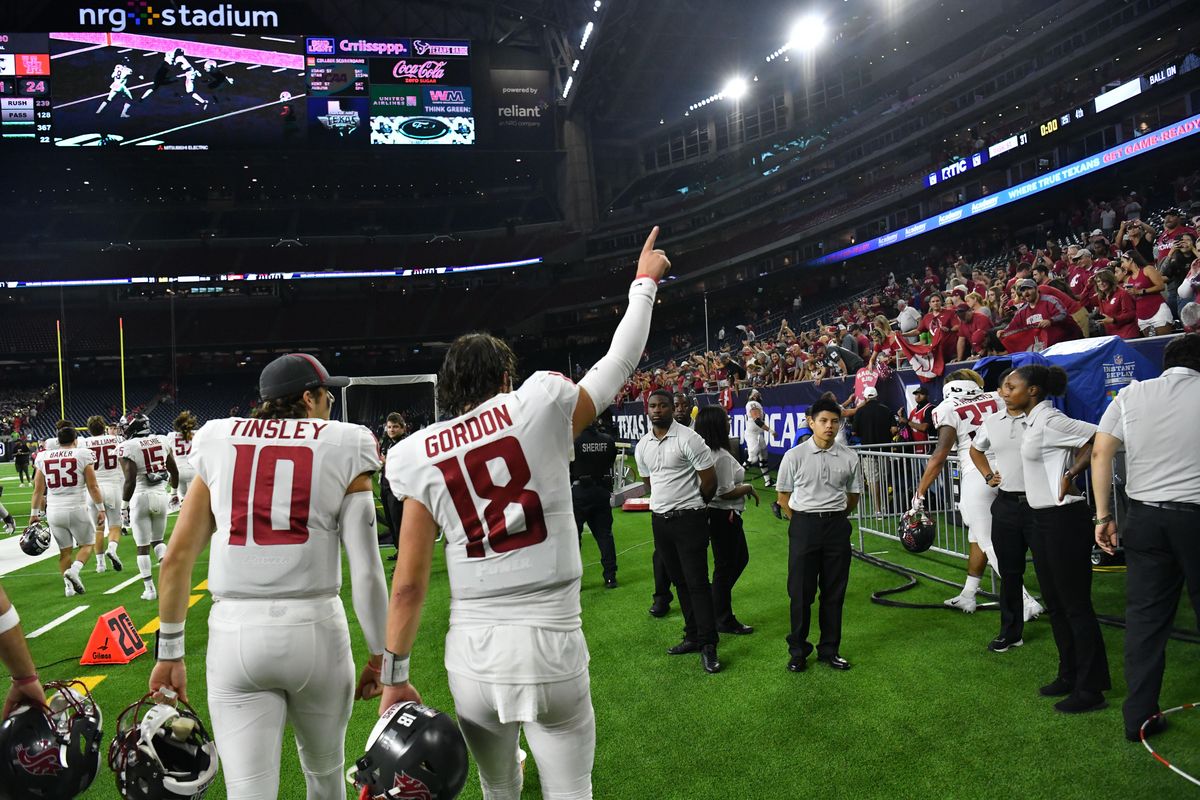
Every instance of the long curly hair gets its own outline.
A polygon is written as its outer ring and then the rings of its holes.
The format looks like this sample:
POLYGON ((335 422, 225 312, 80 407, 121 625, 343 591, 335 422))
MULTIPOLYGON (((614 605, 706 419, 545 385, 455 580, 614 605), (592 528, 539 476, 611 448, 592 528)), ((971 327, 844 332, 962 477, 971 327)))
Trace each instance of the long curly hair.
POLYGON ((181 434, 185 441, 191 440, 198 425, 198 421, 195 415, 189 410, 183 410, 176 418, 173 424, 174 430, 181 434))
POLYGON ((446 354, 438 380, 438 393, 443 406, 456 416, 486 401, 502 390, 506 374, 512 387, 516 385, 516 356, 504 341, 487 333, 476 332, 462 335, 454 341, 446 354))

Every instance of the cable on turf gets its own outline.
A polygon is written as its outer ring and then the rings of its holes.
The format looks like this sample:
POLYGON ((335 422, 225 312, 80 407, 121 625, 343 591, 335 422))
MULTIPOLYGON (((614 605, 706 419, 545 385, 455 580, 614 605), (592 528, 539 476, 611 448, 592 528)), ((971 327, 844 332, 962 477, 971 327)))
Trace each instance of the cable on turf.
MULTIPOLYGON (((909 567, 904 567, 857 550, 852 550, 852 556, 874 566, 900 575, 908 579, 907 583, 898 587, 873 592, 871 596, 872 602, 888 607, 926 609, 950 608, 941 604, 926 604, 908 603, 885 599, 890 595, 901 593, 916 587, 919 583, 917 578, 921 577, 953 587, 958 585, 950 581, 909 567)), ((1200 636, 1185 630, 1173 628, 1169 635, 1171 639, 1191 644, 1200 644, 1200 636)), ((1109 615, 1097 615, 1098 621, 1108 626, 1122 629, 1126 628, 1125 618, 1109 615)), ((979 610, 999 610, 998 605, 994 602, 979 605, 979 610)), ((980 590, 977 594, 996 600, 996 595, 980 590)))
POLYGON ((1139 731, 1139 737, 1146 750, 1158 761, 1172 771, 1194 784, 1200 787, 1200 780, 1175 766, 1156 752, 1146 738, 1146 731, 1149 725, 1157 718, 1164 718, 1168 714, 1181 711, 1195 709, 1198 704, 1194 703, 1189 703, 1177 707, 1161 711, 1144 721, 1139 731))

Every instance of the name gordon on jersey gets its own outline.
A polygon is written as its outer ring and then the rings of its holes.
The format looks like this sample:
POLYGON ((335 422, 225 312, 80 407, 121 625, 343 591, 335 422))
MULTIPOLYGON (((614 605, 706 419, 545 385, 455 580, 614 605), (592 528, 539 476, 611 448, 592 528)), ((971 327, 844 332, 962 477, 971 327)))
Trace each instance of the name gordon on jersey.
POLYGON ((505 404, 501 404, 496 407, 484 410, 476 416, 472 416, 430 435, 425 438, 426 455, 431 458, 459 447, 467 445, 501 430, 514 426, 511 415, 505 404))
POLYGON ((314 440, 318 438, 321 432, 328 424, 309 419, 239 419, 234 424, 229 435, 274 439, 298 440, 303 439, 314 440))

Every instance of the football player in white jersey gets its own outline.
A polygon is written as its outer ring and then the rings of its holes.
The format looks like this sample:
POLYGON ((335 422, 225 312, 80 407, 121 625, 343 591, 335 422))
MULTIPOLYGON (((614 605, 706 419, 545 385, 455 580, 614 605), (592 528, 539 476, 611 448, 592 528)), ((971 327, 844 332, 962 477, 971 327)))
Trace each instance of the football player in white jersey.
POLYGON ((165 437, 151 434, 149 419, 141 413, 134 413, 126 416, 121 425, 125 438, 119 446, 118 453, 124 477, 122 497, 122 524, 131 527, 136 547, 138 569, 144 583, 143 600, 153 600, 158 598, 152 576, 151 550, 160 563, 167 549, 164 541, 167 511, 167 498, 162 489, 162 483, 167 480, 173 489, 177 484, 178 474, 173 454, 167 445, 165 437))
POLYGON ((568 468, 575 438, 607 407, 633 370, 646 344, 657 284, 671 266, 664 253, 655 249, 656 226, 645 242, 629 294, 629 308, 614 334, 610 350, 577 385, 557 373, 536 372, 514 391, 515 357, 505 342, 480 332, 457 338, 445 358, 439 380, 439 396, 457 416, 417 432, 390 450, 386 468, 389 486, 405 503, 388 619, 388 648, 383 661, 381 714, 396 702, 420 699, 409 679, 409 660, 429 582, 434 538, 442 527, 452 600, 444 663, 461 728, 479 770, 484 797, 493 800, 518 799, 523 784, 517 743, 522 726, 538 766, 544 798, 590 798, 595 744, 595 719, 590 697, 587 646, 580 626, 580 561, 568 468))
POLYGON ((758 466, 766 487, 771 486, 768 462, 768 447, 770 435, 768 423, 758 389, 753 389, 750 394, 746 404, 743 437, 747 450, 747 460, 743 466, 748 470, 752 466, 758 466))
POLYGON ((119 94, 123 95, 126 101, 120 114, 120 118, 127 118, 133 99, 127 83, 133 72, 127 56, 113 68, 111 75, 111 82, 108 94, 96 110, 96 114, 101 113, 108 104, 119 94))
POLYGON ((96 530, 96 572, 105 572, 109 562, 115 571, 122 571, 123 564, 117 552, 121 531, 121 504, 124 476, 119 464, 118 451, 121 440, 115 433, 113 426, 107 426, 104 419, 99 416, 92 416, 86 421, 90 435, 79 443, 90 450, 95 458, 94 467, 105 505, 105 525, 98 526, 96 530), (106 528, 108 540, 107 548, 104 543, 106 528))
POLYGON ((74 426, 68 423, 59 429, 58 448, 41 452, 35 459, 35 477, 31 508, 30 525, 40 517, 38 509, 45 507, 47 523, 60 549, 59 568, 64 580, 65 595, 69 597, 86 592, 79 574, 92 551, 97 517, 104 522, 104 504, 93 466, 94 458, 90 450, 76 445, 78 436, 74 426))
MULTIPOLYGON (((932 422, 938 433, 938 443, 929 461, 913 498, 913 510, 923 509, 925 495, 941 473, 947 458, 953 450, 957 452, 960 481, 958 509, 968 528, 970 547, 966 580, 959 594, 943 602, 947 606, 972 614, 977 608, 976 596, 986 565, 990 563, 998 575, 999 569, 992 538, 991 505, 998 491, 986 483, 969 456, 971 442, 985 418, 1002 411, 1004 405, 997 394, 983 391, 984 379, 972 369, 961 369, 948 374, 943 385, 944 400, 932 411, 932 422)), ((1042 613, 1042 606, 1023 588, 1026 622, 1042 613)))
POLYGON ((185 410, 178 415, 173 424, 174 429, 165 436, 170 449, 174 456, 178 473, 178 485, 172 493, 169 509, 173 511, 178 510, 181 502, 186 496, 188 488, 196 473, 189 460, 193 437, 197 426, 197 419, 191 411, 185 410))
POLYGON ((186 697, 183 639, 194 560, 209 547, 208 587, 215 601, 209 615, 206 672, 209 707, 229 800, 277 798, 284 723, 293 725, 309 800, 338 800, 347 796, 344 772, 345 736, 353 699, 377 697, 387 614, 387 586, 377 544, 372 476, 381 465, 376 439, 365 427, 329 420, 334 396, 327 388, 347 386, 348 378, 331 377, 314 357, 290 353, 270 363, 259 378, 263 404, 252 419, 230 418, 207 422, 192 441, 191 460, 197 474, 178 520, 161 570, 160 631, 150 691, 168 687, 186 697), (354 606, 370 655, 357 684, 346 616, 340 597, 342 545, 350 562, 354 606))

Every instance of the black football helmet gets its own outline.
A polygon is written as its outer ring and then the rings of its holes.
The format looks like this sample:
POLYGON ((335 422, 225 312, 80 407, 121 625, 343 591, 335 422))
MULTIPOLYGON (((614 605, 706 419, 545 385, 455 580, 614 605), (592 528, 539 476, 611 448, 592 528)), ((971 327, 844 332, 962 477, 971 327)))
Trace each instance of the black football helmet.
POLYGON ((910 510, 903 515, 900 521, 899 532, 899 539, 907 551, 914 553, 920 553, 929 549, 936 539, 937 529, 932 519, 922 510, 910 510))
POLYGON ((130 439, 145 436, 151 434, 150 422, 148 418, 145 414, 137 413, 131 413, 123 417, 120 423, 120 428, 125 439, 130 439))
POLYGON ((456 724, 445 713, 412 701, 392 705, 380 719, 368 738, 365 755, 356 761, 356 769, 353 774, 355 786, 360 789, 360 800, 390 800, 397 798, 421 797, 425 800, 451 800, 459 794, 467 780, 468 760, 466 744, 456 724))
POLYGON ((48 706, 23 705, 0 725, 0 798, 41 798, 48 800, 77 797, 89 787, 99 770, 102 733, 102 714, 82 681, 50 682, 44 686, 49 698, 48 706))
POLYGON ((117 720, 117 731, 108 750, 108 763, 115 775, 118 791, 124 800, 201 800, 217 776, 219 761, 216 746, 200 718, 186 702, 176 699, 177 706, 160 702, 150 693, 123 710, 117 720))
POLYGON ((52 538, 50 529, 45 521, 41 520, 27 526, 20 536, 19 545, 22 551, 31 556, 39 556, 48 549, 52 538))

